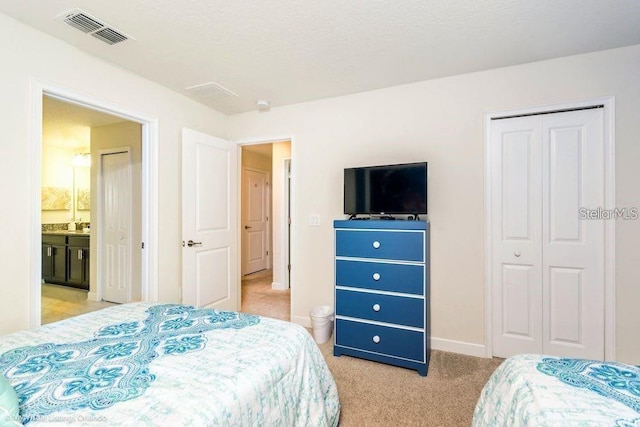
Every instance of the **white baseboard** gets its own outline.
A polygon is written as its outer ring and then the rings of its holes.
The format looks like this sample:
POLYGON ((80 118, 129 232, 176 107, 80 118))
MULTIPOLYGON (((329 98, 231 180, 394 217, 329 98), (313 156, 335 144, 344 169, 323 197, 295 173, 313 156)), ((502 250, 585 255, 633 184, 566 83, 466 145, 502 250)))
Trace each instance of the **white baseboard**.
POLYGON ((472 356, 486 358, 486 350, 484 345, 457 341, 446 339, 431 337, 430 340, 432 349, 437 350, 450 352, 472 356))
POLYGON ((87 295, 87 300, 90 301, 100 301, 96 292, 89 292, 87 295))
POLYGON ((283 283, 273 282, 272 283, 272 289, 275 290, 286 290, 286 288, 284 284, 283 283))

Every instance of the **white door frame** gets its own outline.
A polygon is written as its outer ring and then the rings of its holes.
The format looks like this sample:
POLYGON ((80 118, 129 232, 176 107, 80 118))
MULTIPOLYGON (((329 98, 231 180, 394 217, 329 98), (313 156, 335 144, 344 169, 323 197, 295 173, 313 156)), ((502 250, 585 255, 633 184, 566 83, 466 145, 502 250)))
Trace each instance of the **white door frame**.
POLYGON ((43 96, 47 96, 83 107, 120 117, 141 124, 142 131, 142 239, 145 245, 142 255, 141 275, 142 279, 142 300, 153 302, 158 301, 158 119, 79 93, 33 78, 31 82, 31 95, 30 160, 30 186, 31 213, 30 241, 31 243, 29 296, 30 318, 30 327, 38 327, 41 323, 41 222, 42 122, 43 96))
POLYGON ((285 277, 284 286, 285 290, 291 288, 290 281, 290 272, 286 272, 287 265, 291 263, 291 252, 290 243, 292 231, 291 224, 287 223, 292 216, 291 211, 292 207, 291 200, 291 188, 293 181, 291 174, 291 157, 283 158, 284 165, 283 169, 285 173, 283 177, 285 190, 284 195, 284 210, 286 219, 285 224, 285 229, 288 236, 285 240, 284 245, 286 256, 284 259, 285 265, 285 277))
MULTIPOLYGON (((602 105, 604 112, 603 134, 604 170, 604 204, 603 209, 614 209, 615 205, 615 97, 594 98, 569 102, 536 106, 512 110, 492 112, 485 114, 484 152, 485 156, 484 167, 484 214, 485 284, 484 288, 485 298, 485 357, 492 357, 493 353, 492 336, 492 297, 491 287, 493 274, 492 269, 492 213, 493 201, 491 191, 491 123, 492 119, 584 108, 602 105)), ((605 305, 604 309, 605 319, 605 360, 614 361, 616 357, 616 323, 615 244, 615 221, 609 220, 604 223, 604 255, 605 305)))
MULTIPOLYGON (((282 136, 270 136, 240 139, 235 141, 239 146, 248 145, 253 145, 274 143, 286 141, 290 141, 290 149, 291 175, 292 179, 290 199, 291 209, 291 218, 297 218, 295 210, 295 154, 296 144, 294 135, 284 135, 282 136)), ((297 323, 304 326, 309 326, 309 318, 306 316, 295 317, 295 297, 296 289, 295 285, 296 245, 296 231, 295 223, 292 223, 290 234, 291 244, 291 269, 289 278, 290 282, 290 302, 291 322, 297 323)), ((272 206, 273 209, 280 209, 280 225, 282 230, 287 230, 287 226, 286 222, 288 218, 287 207, 283 202, 280 206, 272 206)), ((278 269, 282 272, 283 277, 287 277, 287 266, 286 257, 280 257, 280 262, 277 266, 273 262, 273 270, 278 269)), ((287 179, 274 176, 272 171, 271 179, 272 183, 277 179, 287 179)), ((241 169, 242 153, 240 149, 239 164, 239 170, 241 169)))

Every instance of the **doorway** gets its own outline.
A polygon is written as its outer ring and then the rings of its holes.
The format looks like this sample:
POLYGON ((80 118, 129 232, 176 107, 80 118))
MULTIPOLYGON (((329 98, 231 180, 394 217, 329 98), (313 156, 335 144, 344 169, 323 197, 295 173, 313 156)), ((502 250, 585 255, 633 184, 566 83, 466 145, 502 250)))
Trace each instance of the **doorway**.
POLYGON ((43 196, 42 215, 43 246, 42 257, 42 323, 48 323, 110 306, 96 298, 100 293, 105 301, 122 303, 140 299, 141 249, 131 247, 132 234, 137 241, 141 240, 140 189, 141 125, 134 122, 50 97, 43 96, 42 149, 42 192, 43 196), (127 153, 118 168, 105 168, 105 156, 118 157, 116 153, 127 153), (113 295, 114 278, 127 285, 124 295, 113 295), (108 147, 124 143, 128 144, 127 148, 114 150, 108 147), (108 179, 122 170, 118 176, 125 176, 127 181, 108 179), (118 233, 117 245, 109 247, 114 233, 118 233), (115 271, 119 274, 108 274, 115 271))
MULTIPOLYGON (((105 116, 112 116, 109 120, 128 121, 138 126, 141 145, 140 166, 142 170, 140 180, 140 201, 139 217, 144 225, 141 230, 142 240, 147 246, 139 262, 141 281, 140 300, 153 301, 157 299, 157 190, 157 120, 126 111, 119 107, 109 105, 97 100, 34 80, 34 87, 32 99, 33 112, 31 148, 32 156, 39 167, 31 167, 31 197, 33 209, 32 222, 32 254, 33 266, 30 283, 30 322, 32 327, 39 326, 42 322, 43 301, 42 288, 43 244, 42 240, 43 220, 41 212, 43 207, 41 196, 45 177, 43 170, 44 159, 43 144, 44 139, 45 105, 50 99, 59 102, 66 107, 71 106, 88 115, 99 113, 105 116)), ((88 305, 102 301, 101 289, 87 293, 82 299, 88 305)), ((65 209, 67 212, 58 214, 65 216, 69 214, 72 206, 80 212, 78 196, 73 198, 73 206, 70 199, 65 209)), ((67 225, 73 220, 79 223, 83 227, 91 223, 80 215, 73 219, 73 213, 70 218, 64 220, 67 225), (82 222, 77 220, 82 217, 82 222)), ((91 263, 85 263, 83 275, 98 273, 102 266, 98 265, 91 269, 91 263)), ((67 271, 67 276, 75 283, 85 281, 84 276, 75 276, 67 271)), ((73 262, 79 265, 89 251, 83 248, 78 253, 79 260, 73 262)), ((85 307, 71 314, 79 314, 90 310, 85 307)), ((91 255, 98 255, 99 250, 93 250, 91 255)), ((85 198, 91 198, 88 190, 85 198)), ((88 208, 88 219, 92 216, 88 208)), ((56 223, 63 224, 59 218, 56 223)), ((91 229, 87 237, 93 234, 91 229)), ((69 290, 64 286, 63 291, 69 290)), ((76 194, 82 194, 79 190, 76 194)))
POLYGON ((240 217, 242 282, 241 293, 241 311, 287 320, 291 320, 291 315, 290 248, 291 237, 290 180, 291 141, 287 139, 246 144, 241 144, 241 211, 240 217))
POLYGON ((486 316, 487 356, 507 357, 519 353, 541 353, 559 356, 599 359, 613 359, 615 348, 615 310, 613 298, 615 288, 613 261, 614 222, 586 220, 579 215, 585 209, 614 208, 613 178, 612 99, 602 99, 548 107, 487 115, 486 154, 486 223, 485 235, 487 262, 486 316))

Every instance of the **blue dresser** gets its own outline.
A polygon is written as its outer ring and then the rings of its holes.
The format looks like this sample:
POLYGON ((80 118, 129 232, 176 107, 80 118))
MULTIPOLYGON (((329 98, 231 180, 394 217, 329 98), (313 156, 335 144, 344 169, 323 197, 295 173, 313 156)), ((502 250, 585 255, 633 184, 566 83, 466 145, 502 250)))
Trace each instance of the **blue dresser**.
POLYGON ((334 224, 335 234, 335 333, 334 356, 348 355, 417 370, 420 375, 426 376, 428 367, 429 351, 429 224, 424 221, 385 220, 335 220, 334 224))

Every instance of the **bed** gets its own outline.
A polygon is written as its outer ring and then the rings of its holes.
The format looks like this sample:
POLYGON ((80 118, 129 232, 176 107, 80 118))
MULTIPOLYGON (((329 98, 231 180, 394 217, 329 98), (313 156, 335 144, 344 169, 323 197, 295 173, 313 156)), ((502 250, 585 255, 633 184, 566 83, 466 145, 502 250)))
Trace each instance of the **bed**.
POLYGON ((637 366, 589 360, 561 358, 537 355, 519 355, 507 359, 502 363, 486 383, 475 409, 472 426, 614 426, 619 427, 640 426, 640 370, 637 366))
POLYGON ((340 408, 335 382, 317 346, 303 327, 288 322, 240 313, 209 310, 174 304, 133 303, 112 307, 34 329, 0 337, 0 371, 13 388, 19 400, 19 420, 29 426, 80 425, 228 425, 337 426, 340 408))

